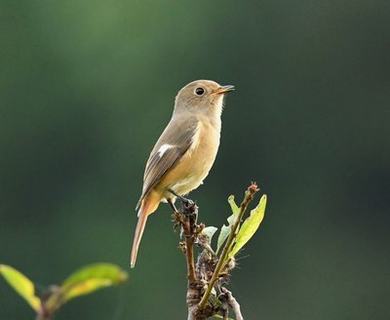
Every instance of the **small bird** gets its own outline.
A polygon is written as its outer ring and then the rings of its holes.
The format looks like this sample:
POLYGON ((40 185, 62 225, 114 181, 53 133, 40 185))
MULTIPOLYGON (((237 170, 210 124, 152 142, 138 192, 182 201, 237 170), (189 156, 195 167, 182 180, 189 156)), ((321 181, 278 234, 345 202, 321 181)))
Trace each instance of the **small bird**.
POLYGON ((208 174, 215 160, 220 141, 221 121, 221 116, 225 94, 234 90, 234 86, 230 85, 221 86, 216 82, 208 80, 196 80, 183 87, 176 96, 174 110, 170 121, 152 150, 146 165, 144 174, 142 194, 137 205, 138 215, 138 221, 135 231, 131 254, 130 264, 132 268, 135 266, 138 250, 148 217, 152 213, 156 211, 161 202, 168 202, 172 208, 175 208, 174 204, 177 197, 180 197, 199 187, 208 174))

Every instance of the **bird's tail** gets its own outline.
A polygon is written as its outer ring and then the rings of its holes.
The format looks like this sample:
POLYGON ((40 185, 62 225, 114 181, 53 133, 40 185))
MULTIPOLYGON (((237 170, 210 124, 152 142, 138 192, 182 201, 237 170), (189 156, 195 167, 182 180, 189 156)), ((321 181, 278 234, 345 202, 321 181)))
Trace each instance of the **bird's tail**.
POLYGON ((138 251, 142 236, 144 231, 148 216, 156 210, 159 204, 160 200, 156 198, 152 193, 144 198, 141 202, 140 207, 138 213, 138 220, 133 240, 130 263, 131 268, 134 268, 137 258, 138 251))

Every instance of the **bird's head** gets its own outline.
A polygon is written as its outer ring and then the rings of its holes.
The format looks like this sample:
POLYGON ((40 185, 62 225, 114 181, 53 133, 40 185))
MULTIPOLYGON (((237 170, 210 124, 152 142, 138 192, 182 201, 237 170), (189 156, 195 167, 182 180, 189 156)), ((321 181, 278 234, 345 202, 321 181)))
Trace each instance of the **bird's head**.
POLYGON ((175 113, 187 112, 204 114, 207 115, 221 115, 223 104, 223 99, 226 94, 234 90, 234 86, 230 85, 221 85, 214 81, 208 80, 196 80, 183 87, 177 94, 175 104, 175 113))

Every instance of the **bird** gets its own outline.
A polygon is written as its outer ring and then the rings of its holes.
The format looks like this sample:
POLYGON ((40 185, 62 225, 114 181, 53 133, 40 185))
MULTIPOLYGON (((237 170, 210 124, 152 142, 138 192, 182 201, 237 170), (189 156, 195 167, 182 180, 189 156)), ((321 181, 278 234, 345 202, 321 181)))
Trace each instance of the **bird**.
POLYGON ((176 96, 173 113, 169 122, 154 146, 147 161, 144 173, 142 192, 136 208, 138 212, 138 220, 135 230, 130 259, 131 268, 135 267, 139 247, 148 217, 158 209, 160 202, 167 202, 175 210, 175 198, 180 198, 201 185, 211 169, 216 157, 220 142, 221 124, 221 117, 225 95, 234 90, 234 85, 221 85, 214 81, 208 80, 197 80, 189 83, 180 90, 176 96))

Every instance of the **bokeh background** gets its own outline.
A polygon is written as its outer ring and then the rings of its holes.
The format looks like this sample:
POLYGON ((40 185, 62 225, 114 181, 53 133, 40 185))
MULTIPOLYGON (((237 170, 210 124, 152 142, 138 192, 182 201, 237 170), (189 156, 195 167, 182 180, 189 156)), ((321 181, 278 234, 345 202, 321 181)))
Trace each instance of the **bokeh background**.
MULTIPOLYGON (((262 229, 242 253, 231 286, 248 319, 298 320, 305 319, 390 319, 389 233, 390 213, 390 7, 388 1, 279 0, 249 1, 61 1, 1 0, 0 9, 0 261, 16 267, 41 284, 57 283, 78 266, 97 261, 114 262, 127 269, 130 244, 136 217, 133 209, 140 193, 144 165, 153 144, 170 118, 174 96, 180 87, 192 80, 203 78, 236 85, 237 91, 228 97, 223 117, 223 130, 220 151, 213 170, 203 186, 190 196, 200 204, 201 220, 210 225, 222 225, 229 212, 226 200, 229 193, 239 196, 251 180, 256 180, 270 199, 262 229)), ((136 269, 131 271, 128 285, 103 291, 67 304, 56 319, 182 319, 186 317, 184 260, 177 248, 178 235, 172 232, 169 207, 164 206, 149 221, 136 269)), ((0 319, 33 319, 33 312, 1 279, 0 284, 0 319)))

